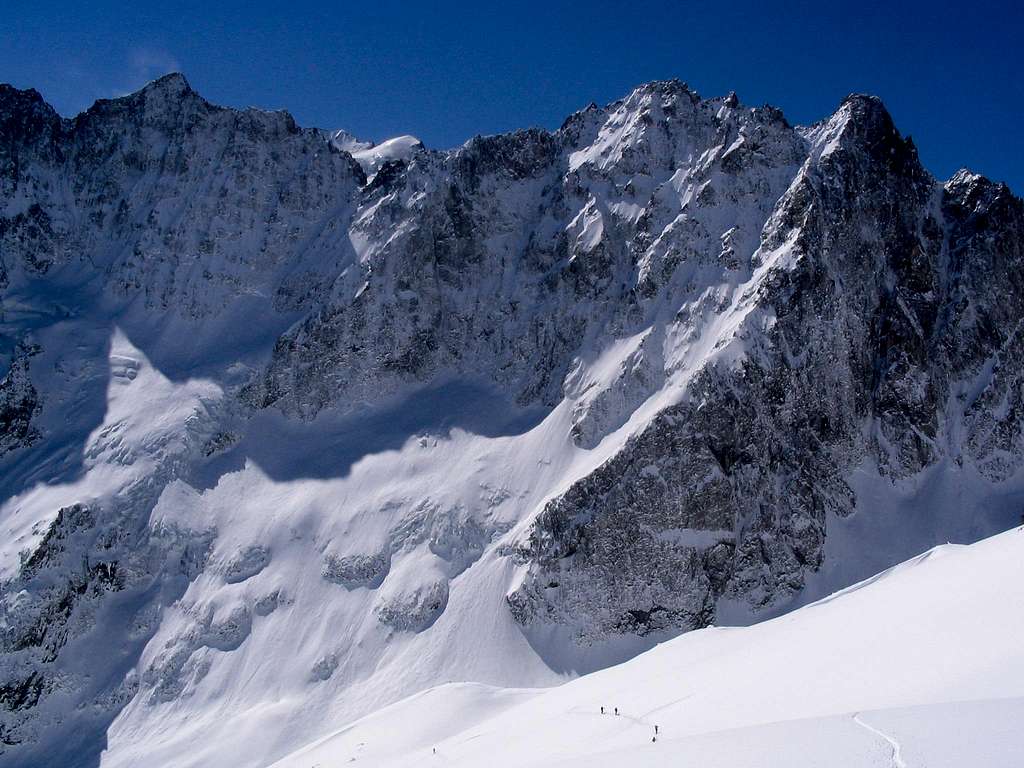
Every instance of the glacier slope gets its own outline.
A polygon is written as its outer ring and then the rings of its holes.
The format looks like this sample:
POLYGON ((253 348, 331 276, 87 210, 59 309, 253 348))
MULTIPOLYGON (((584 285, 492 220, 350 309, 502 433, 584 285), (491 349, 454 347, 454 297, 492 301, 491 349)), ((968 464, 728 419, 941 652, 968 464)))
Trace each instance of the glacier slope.
POLYGON ((350 762, 381 768, 414 765, 558 768, 711 764, 719 766, 832 765, 847 767, 924 765, 935 766, 1017 766, 1024 749, 1018 721, 1024 711, 1024 657, 1017 642, 1024 627, 1024 593, 1019 576, 1024 547, 1024 529, 1019 528, 968 546, 943 545, 834 595, 782 617, 745 628, 708 628, 668 641, 630 661, 544 691, 494 689, 470 684, 453 684, 436 688, 370 715, 274 764, 279 768, 294 768, 350 762), (652 742, 654 724, 659 726, 658 741, 652 742))

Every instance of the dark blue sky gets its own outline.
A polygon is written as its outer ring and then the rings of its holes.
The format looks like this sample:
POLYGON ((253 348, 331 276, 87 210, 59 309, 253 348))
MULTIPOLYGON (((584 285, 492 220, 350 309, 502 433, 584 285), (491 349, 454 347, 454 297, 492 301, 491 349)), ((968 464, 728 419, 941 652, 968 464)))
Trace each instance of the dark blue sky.
POLYGON ((1009 183, 1019 194, 1024 192, 1024 76, 1024 12, 1018 2, 780 2, 733 0, 724 3, 564 2, 311 2, 304 0, 265 2, 35 2, 7 1, 0 28, 0 81, 36 88, 64 114, 75 114, 96 99, 124 93, 169 70, 181 69, 200 93, 217 104, 289 109, 301 124, 343 128, 370 139, 411 132, 433 147, 455 146, 473 135, 535 125, 556 128, 568 114, 592 101, 605 104, 646 80, 679 77, 707 97, 736 90, 744 103, 780 106, 792 122, 810 122, 828 115, 849 91, 870 92, 882 96, 902 131, 913 135, 926 165, 942 178, 963 165, 1009 183))

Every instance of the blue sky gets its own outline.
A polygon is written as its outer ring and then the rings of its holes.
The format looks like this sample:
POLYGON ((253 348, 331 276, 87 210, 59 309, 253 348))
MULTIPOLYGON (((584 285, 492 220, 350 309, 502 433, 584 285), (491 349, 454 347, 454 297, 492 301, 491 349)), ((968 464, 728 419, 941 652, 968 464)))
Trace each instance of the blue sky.
POLYGON ((124 93, 169 70, 181 70, 208 100, 227 105, 289 109, 301 124, 344 129, 374 140, 411 132, 433 147, 455 146, 473 135, 530 126, 557 127, 568 114, 592 101, 605 104, 646 80, 677 77, 708 97, 736 90, 744 103, 779 105, 792 122, 811 122, 831 113, 845 94, 856 91, 881 95, 902 131, 913 135, 926 165, 942 178, 964 165, 1024 190, 1024 76, 1024 11, 1017 2, 772 2, 676 3, 612 2, 343 2, 218 2, 28 2, 8 0, 0 29, 0 80, 38 89, 62 114, 75 114, 96 99, 124 93))

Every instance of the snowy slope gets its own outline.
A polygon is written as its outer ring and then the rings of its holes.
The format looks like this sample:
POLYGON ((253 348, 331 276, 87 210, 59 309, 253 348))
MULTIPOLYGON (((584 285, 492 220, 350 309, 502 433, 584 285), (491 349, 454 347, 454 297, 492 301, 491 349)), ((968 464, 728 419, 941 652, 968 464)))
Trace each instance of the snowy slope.
POLYGON ((375 145, 364 147, 350 145, 344 149, 351 149, 351 155, 359 163, 367 177, 368 181, 372 181, 379 171, 386 163, 397 162, 409 162, 416 152, 423 150, 423 145, 416 137, 406 135, 392 138, 375 145))
POLYGON ((381 767, 417 765, 523 767, 716 765, 721 766, 967 766, 1016 766, 1024 757, 1024 737, 1018 725, 1024 712, 1024 656, 1018 643, 1024 628, 1024 589, 1019 574, 1024 551, 1024 529, 1017 529, 969 546, 944 545, 787 616, 746 628, 708 628, 667 642, 633 660, 546 691, 499 690, 468 684, 441 686, 380 711, 274 764, 281 768, 348 763, 381 767), (651 743, 655 723, 659 728, 658 742, 651 743))

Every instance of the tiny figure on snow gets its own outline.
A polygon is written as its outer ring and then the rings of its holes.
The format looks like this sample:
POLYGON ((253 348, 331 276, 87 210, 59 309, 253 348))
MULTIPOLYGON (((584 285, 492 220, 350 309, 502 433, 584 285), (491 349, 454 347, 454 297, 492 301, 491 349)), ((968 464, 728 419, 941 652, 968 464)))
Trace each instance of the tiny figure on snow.
POLYGON ((619 712, 617 707, 615 707, 614 709, 614 713, 617 717, 619 714, 619 712))
POLYGON ((603 705, 600 708, 600 712, 602 715, 605 714, 605 709, 603 705))
POLYGON ((652 743, 655 743, 657 741, 657 737, 656 736, 652 736, 652 743))
POLYGON ((659 731, 659 727, 656 723, 654 726, 654 731, 655 735, 657 735, 659 731))

